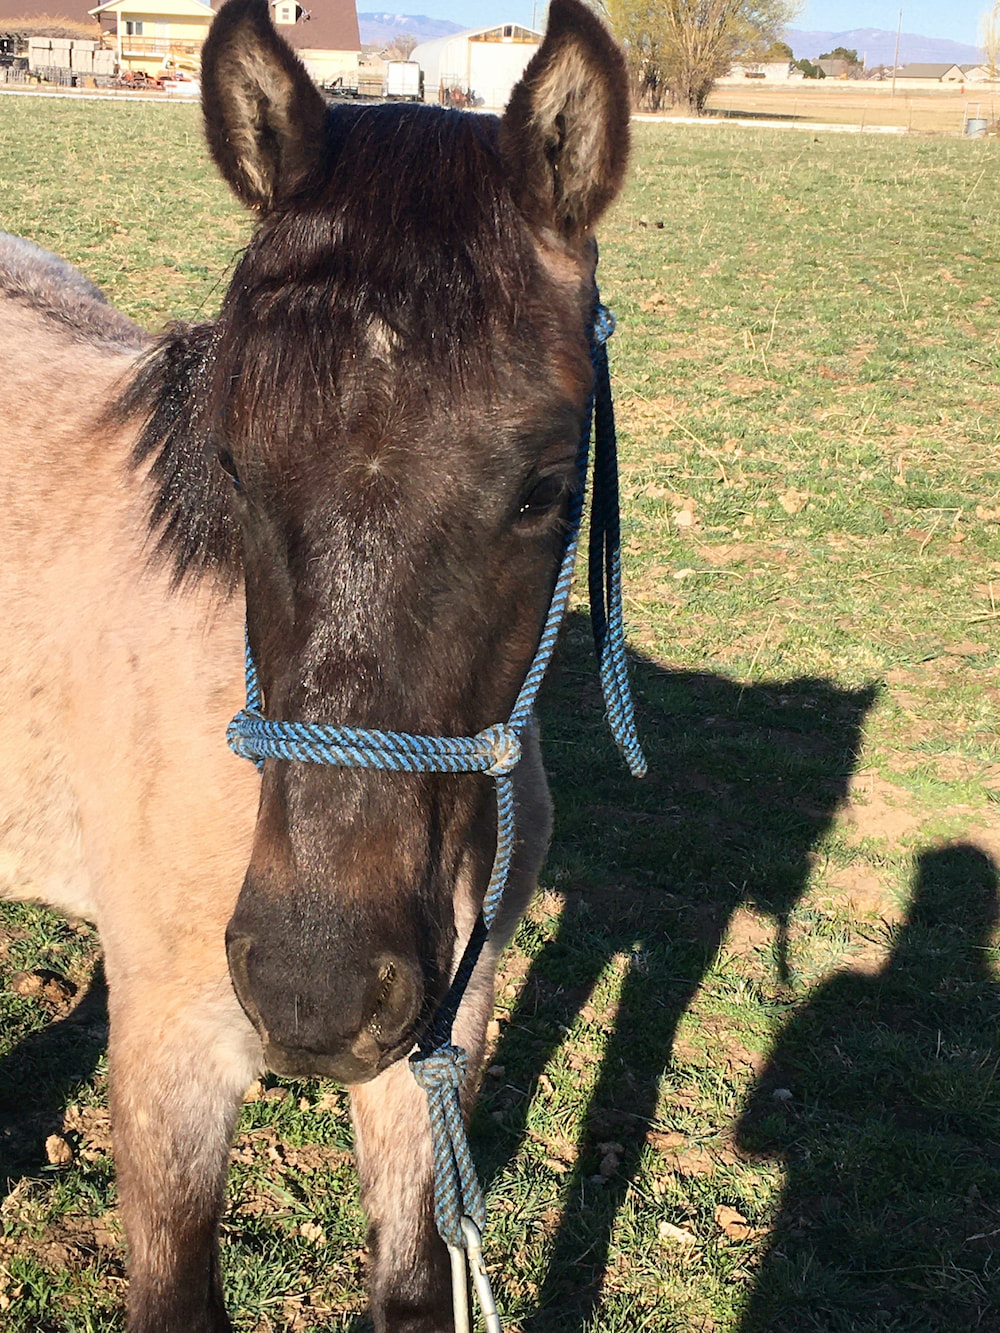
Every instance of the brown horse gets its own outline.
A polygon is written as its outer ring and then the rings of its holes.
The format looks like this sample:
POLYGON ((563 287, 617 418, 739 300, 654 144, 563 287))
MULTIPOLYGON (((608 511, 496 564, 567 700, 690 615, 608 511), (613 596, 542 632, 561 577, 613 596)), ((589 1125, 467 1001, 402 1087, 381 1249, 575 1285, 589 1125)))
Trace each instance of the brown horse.
MULTIPOLYGON (((130 1254, 131 1333, 218 1333, 226 1328, 216 1237, 231 1137, 244 1090, 262 1069, 331 1075, 349 1083, 369 1235, 375 1328, 425 1333, 453 1328, 446 1251, 432 1224, 428 1110, 404 1059, 437 1005, 478 911, 493 856, 496 819, 490 780, 482 775, 387 774, 269 760, 259 776, 224 746, 225 724, 241 703, 244 611, 270 717, 465 736, 506 717, 535 648, 556 574, 591 371, 586 332, 594 279, 593 225, 620 186, 627 156, 628 106, 622 59, 601 25, 578 0, 553 0, 547 36, 501 119, 404 105, 328 108, 257 0, 231 0, 217 16, 203 55, 204 112, 210 149, 231 187, 260 217, 216 320, 149 340, 71 267, 21 241, 0 244, 5 415, 0 428, 2 459, 0 864, 6 893, 37 897, 98 922, 109 980, 111 1096, 120 1197, 130 1254)), ((455 1038, 470 1052, 467 1108, 477 1082, 496 957, 532 889, 548 838, 550 804, 534 738, 515 771, 519 842, 504 906, 458 1015, 455 1038)))

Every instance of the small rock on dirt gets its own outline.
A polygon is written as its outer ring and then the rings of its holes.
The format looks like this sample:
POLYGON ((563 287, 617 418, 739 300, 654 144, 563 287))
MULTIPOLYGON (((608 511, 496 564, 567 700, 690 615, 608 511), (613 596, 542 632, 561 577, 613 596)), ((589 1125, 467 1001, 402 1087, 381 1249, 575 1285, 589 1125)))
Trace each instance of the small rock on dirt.
POLYGON ((45 1154, 50 1165, 61 1167, 72 1163, 74 1155, 73 1147, 66 1138, 58 1134, 52 1134, 45 1139, 45 1154))

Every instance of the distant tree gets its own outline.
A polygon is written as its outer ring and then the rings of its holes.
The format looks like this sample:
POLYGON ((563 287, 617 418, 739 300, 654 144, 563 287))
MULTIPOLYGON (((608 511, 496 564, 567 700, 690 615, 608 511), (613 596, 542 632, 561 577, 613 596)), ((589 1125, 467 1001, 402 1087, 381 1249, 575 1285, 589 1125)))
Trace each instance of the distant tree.
POLYGON ((601 0, 605 12, 627 52, 634 98, 656 110, 668 95, 674 103, 686 104, 695 114, 701 114, 716 80, 725 74, 734 62, 772 46, 799 7, 799 0, 601 0))
POLYGON ((388 60, 408 61, 417 44, 416 38, 406 32, 396 36, 386 49, 385 55, 388 60))
POLYGON ((762 60, 775 62, 783 60, 793 61, 794 55, 792 48, 785 41, 775 41, 771 45, 762 55, 762 60))
POLYGON ((795 67, 801 70, 805 78, 821 79, 826 77, 824 71, 817 65, 812 63, 807 58, 803 58, 795 62, 795 67))
POLYGON ((986 67, 991 80, 1000 78, 1000 0, 995 0, 992 8, 984 13, 981 20, 981 33, 986 67))
POLYGON ((857 51, 838 46, 832 52, 820 54, 818 60, 833 59, 845 60, 849 65, 857 65, 860 63, 857 51))

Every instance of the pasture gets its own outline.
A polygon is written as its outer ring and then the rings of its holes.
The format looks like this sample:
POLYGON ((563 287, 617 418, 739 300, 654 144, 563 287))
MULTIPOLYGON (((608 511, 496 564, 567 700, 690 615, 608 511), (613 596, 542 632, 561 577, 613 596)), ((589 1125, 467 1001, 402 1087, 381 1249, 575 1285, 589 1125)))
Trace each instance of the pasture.
MULTIPOLYGON (((543 701, 543 731, 557 826, 540 894, 505 961, 473 1142, 491 1202, 485 1249, 508 1333, 952 1333, 958 1327, 996 1329, 1000 1315, 1000 1064, 997 917, 1000 874, 1000 650, 1000 180, 996 141, 886 139, 639 124, 628 192, 602 231, 601 292, 620 320, 610 349, 621 433, 626 616, 649 778, 633 783, 607 741, 582 600, 543 701)), ((0 920, 0 1311, 9 1333, 78 1333, 116 1328, 124 1270, 105 1110, 104 1005, 92 930, 31 907, 5 905, 0 920)), ((122 309, 146 325, 211 317, 249 225, 207 163, 195 107, 0 101, 0 223, 75 261, 122 309)), ((237 1140, 224 1239, 227 1291, 240 1333, 362 1329, 363 1239, 343 1096, 334 1085, 269 1079, 251 1091, 237 1140)))
POLYGON ((844 124, 853 127, 891 126, 924 134, 963 134, 967 107, 969 116, 981 116, 994 124, 1000 111, 1000 89, 994 84, 943 85, 937 88, 908 88, 905 81, 899 81, 894 91, 890 82, 824 80, 803 80, 786 85, 762 86, 754 81, 715 87, 708 101, 709 113, 734 115, 771 116, 800 121, 844 124))

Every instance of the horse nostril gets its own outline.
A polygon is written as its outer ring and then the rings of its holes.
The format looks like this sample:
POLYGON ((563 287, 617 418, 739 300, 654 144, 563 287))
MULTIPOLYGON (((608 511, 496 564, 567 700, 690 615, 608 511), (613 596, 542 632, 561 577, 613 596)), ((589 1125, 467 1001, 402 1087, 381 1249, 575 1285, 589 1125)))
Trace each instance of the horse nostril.
POLYGON ((226 946, 230 975, 238 1000, 255 1026, 260 1029, 260 1017, 251 997, 248 960, 253 941, 251 937, 227 932, 226 946))
POLYGON ((370 1001, 370 1010, 365 1029, 382 1048, 386 1049, 398 1043, 416 1019, 422 1000, 422 988, 418 970, 406 960, 395 956, 386 955, 377 960, 375 969, 376 983, 370 1001))

